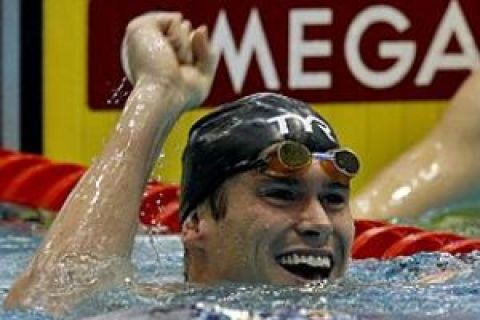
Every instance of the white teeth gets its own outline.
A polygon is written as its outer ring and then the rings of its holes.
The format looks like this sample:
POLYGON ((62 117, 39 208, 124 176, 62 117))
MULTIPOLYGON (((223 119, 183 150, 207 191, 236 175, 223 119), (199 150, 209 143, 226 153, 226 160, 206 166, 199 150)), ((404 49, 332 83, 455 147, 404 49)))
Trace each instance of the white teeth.
POLYGON ((293 264, 297 264, 301 263, 300 257, 298 255, 294 254, 293 257, 293 264))
POLYGON ((331 267, 331 259, 327 256, 303 256, 305 255, 300 256, 296 254, 292 254, 292 255, 283 256, 280 260, 280 264, 291 265, 306 264, 312 267, 316 267, 329 268, 331 267))

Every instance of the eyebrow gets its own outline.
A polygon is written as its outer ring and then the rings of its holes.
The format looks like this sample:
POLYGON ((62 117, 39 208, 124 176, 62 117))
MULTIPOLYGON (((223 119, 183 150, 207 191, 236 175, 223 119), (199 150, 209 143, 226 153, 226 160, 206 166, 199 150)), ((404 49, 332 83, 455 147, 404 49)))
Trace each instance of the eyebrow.
MULTIPOLYGON (((272 176, 267 174, 263 174, 261 179, 260 182, 275 183, 286 185, 293 187, 297 187, 301 185, 300 181, 298 178, 289 176, 272 176)), ((348 185, 343 184, 339 182, 329 182, 323 187, 326 189, 340 190, 341 191, 346 192, 350 191, 350 186, 348 185)))
POLYGON ((299 179, 294 177, 288 176, 273 176, 266 174, 264 174, 261 179, 260 181, 263 182, 278 183, 287 185, 292 186, 296 186, 300 185, 300 183, 299 179))

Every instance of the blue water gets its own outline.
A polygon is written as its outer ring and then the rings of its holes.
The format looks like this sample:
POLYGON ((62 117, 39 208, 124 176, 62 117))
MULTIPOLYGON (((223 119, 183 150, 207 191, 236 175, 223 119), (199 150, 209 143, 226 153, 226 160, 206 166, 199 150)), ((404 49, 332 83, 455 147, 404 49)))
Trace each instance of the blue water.
MULTIPOLYGON (((318 283, 300 287, 226 285, 204 288, 182 284, 183 254, 179 238, 172 236, 151 237, 146 235, 137 237, 133 260, 138 269, 136 282, 177 283, 175 291, 165 291, 149 296, 134 293, 126 287, 120 287, 97 295, 84 302, 73 311, 69 318, 80 318, 138 306, 155 306, 181 308, 192 311, 198 319, 230 319, 226 314, 249 310, 266 319, 314 319, 312 313, 331 315, 328 319, 401 319, 419 317, 469 319, 480 319, 480 252, 455 257, 447 254, 425 253, 388 261, 379 261, 372 259, 352 262, 346 277, 334 283, 318 283), (438 283, 425 283, 426 279, 441 273, 453 276, 438 283)), ((41 239, 25 225, 13 227, 0 226, 0 303, 3 301, 16 274, 25 266, 41 239)), ((6 311, 1 308, 0 319, 51 319, 44 314, 31 312, 6 311)))

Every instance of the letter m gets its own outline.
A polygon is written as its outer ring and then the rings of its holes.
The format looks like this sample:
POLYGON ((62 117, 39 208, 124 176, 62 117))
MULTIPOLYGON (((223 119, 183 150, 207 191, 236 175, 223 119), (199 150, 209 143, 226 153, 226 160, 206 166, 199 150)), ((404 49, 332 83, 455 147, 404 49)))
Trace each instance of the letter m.
POLYGON ((257 9, 253 9, 250 13, 244 34, 240 44, 239 50, 237 50, 227 16, 224 10, 220 11, 215 24, 215 28, 212 34, 212 44, 224 58, 227 68, 235 93, 241 93, 247 72, 249 68, 253 54, 255 54, 257 59, 261 74, 263 78, 266 88, 273 90, 278 90, 280 85, 269 47, 260 19, 257 9))

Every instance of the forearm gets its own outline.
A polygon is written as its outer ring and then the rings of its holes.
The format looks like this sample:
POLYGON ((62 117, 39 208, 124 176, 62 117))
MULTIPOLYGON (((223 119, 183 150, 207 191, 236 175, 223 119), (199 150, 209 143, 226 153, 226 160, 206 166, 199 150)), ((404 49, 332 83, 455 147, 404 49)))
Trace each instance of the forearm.
POLYGON ((433 138, 428 138, 405 153, 387 168, 379 174, 357 195, 352 204, 352 211, 355 218, 374 219, 382 220, 400 216, 415 216, 434 206, 438 205, 452 192, 452 188, 455 181, 449 178, 457 166, 450 167, 450 164, 443 155, 445 145, 433 138))
POLYGON ((140 79, 127 102, 121 117, 103 152, 95 161, 70 196, 48 234, 43 247, 49 248, 47 254, 51 255, 58 251, 88 252, 99 256, 125 256, 129 254, 137 227, 137 217, 144 186, 166 136, 180 114, 178 106, 181 101, 166 84, 140 79))
POLYGON ((181 97, 176 96, 176 92, 166 84, 139 79, 128 100, 120 119, 102 153, 94 162, 69 197, 26 271, 19 278, 10 291, 6 304, 10 307, 40 305, 54 312, 63 312, 82 297, 83 293, 113 282, 125 272, 125 260, 129 258, 138 224, 138 215, 140 203, 145 184, 167 134, 180 114, 181 97), (82 275, 84 265, 88 268, 89 277, 85 278, 82 275), (65 280, 65 274, 71 275, 65 280), (46 301, 42 304, 40 297, 46 301), (65 288, 72 286, 70 291, 65 288))
POLYGON ((478 167, 478 159, 480 155, 480 102, 478 98, 480 85, 480 72, 474 72, 464 83, 455 95, 443 117, 428 136, 412 148, 408 150, 397 160, 382 172, 366 186, 353 202, 353 211, 356 218, 386 219, 398 216, 417 216, 429 209, 441 206, 457 199, 474 187, 478 187, 480 176, 480 171, 478 167))

